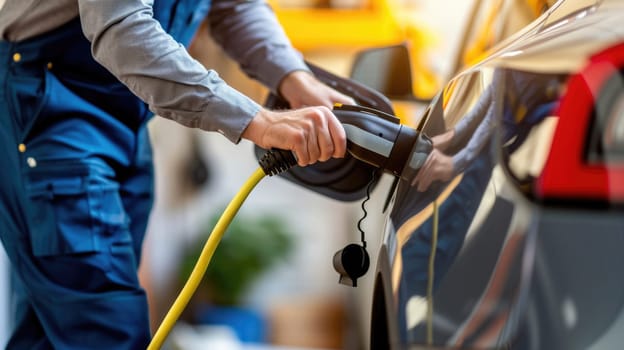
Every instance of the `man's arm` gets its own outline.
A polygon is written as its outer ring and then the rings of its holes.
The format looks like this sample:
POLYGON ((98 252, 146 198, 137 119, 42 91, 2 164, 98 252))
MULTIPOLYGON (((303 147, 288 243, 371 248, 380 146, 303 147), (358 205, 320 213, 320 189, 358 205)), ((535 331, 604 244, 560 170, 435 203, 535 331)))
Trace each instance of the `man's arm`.
POLYGON ((149 105, 151 110, 164 117, 172 119, 184 125, 222 133, 233 142, 239 142, 245 131, 245 138, 265 148, 279 148, 294 151, 301 166, 334 157, 343 157, 346 150, 346 139, 344 131, 335 116, 327 108, 311 107, 296 111, 270 112, 226 84, 215 71, 206 69, 189 55, 186 49, 165 32, 153 17, 152 8, 140 0, 79 0, 79 10, 84 33, 92 43, 92 51, 95 58, 149 105))
POLYGON ((251 120, 261 109, 258 104, 229 86, 218 75, 215 71, 208 70, 189 55, 186 49, 165 32, 153 17, 152 8, 143 1, 137 0, 79 0, 79 10, 84 33, 92 43, 92 52, 96 60, 108 69, 125 84, 140 98, 149 104, 151 110, 159 115, 176 121, 186 126, 199 128, 209 131, 219 131, 233 142, 238 142, 243 132, 251 120))
POLYGON ((239 63, 245 73, 261 82, 275 93, 279 93, 278 89, 281 81, 287 74, 297 70, 309 71, 303 60, 302 55, 294 49, 275 16, 274 12, 264 0, 213 0, 208 17, 211 35, 230 57, 239 63))
POLYGON ((245 73, 261 82, 275 93, 284 97, 293 108, 316 105, 323 105, 330 108, 337 102, 345 104, 355 104, 354 100, 323 84, 314 77, 305 63, 301 54, 294 49, 276 18, 274 13, 265 0, 213 0, 208 17, 212 36, 231 58, 238 62, 245 73))

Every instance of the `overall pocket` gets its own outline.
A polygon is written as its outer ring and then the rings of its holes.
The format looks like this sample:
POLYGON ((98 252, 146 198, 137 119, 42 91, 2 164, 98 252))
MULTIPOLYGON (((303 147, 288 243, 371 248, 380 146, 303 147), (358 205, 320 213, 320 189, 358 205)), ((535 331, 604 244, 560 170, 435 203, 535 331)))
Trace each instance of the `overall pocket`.
POLYGON ((31 224, 30 237, 33 256, 39 257, 79 255, 85 256, 92 255, 92 262, 105 270, 110 269, 110 253, 121 246, 132 246, 132 240, 129 230, 129 220, 120 197, 118 184, 109 178, 98 175, 90 165, 78 161, 66 162, 40 163, 37 168, 28 170, 27 179, 27 189, 31 204, 31 224))

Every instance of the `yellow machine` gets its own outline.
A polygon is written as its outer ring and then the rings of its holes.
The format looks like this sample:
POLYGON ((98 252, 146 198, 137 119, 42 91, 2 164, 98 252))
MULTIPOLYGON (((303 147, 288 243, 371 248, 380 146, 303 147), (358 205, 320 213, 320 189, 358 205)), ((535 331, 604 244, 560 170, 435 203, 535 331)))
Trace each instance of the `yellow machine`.
POLYGON ((393 45, 405 43, 410 50, 411 61, 414 74, 413 89, 416 96, 425 99, 432 97, 439 89, 441 83, 439 78, 428 66, 425 53, 427 47, 434 42, 434 35, 424 27, 417 24, 411 16, 406 16, 406 7, 395 0, 369 0, 362 4, 354 7, 306 6, 286 6, 279 0, 268 0, 274 10, 278 19, 295 47, 303 52, 319 49, 334 48, 366 48, 393 45))
MULTIPOLYGON (((295 47, 304 53, 321 49, 356 49, 405 44, 409 49, 413 75, 412 79, 414 96, 424 100, 432 98, 440 89, 445 82, 445 78, 432 70, 427 57, 427 51, 436 41, 436 34, 416 21, 417 8, 407 6, 405 1, 395 0, 362 0, 360 4, 342 7, 299 1, 294 5, 286 0, 268 0, 281 24, 295 47)), ((496 44, 543 13, 555 1, 549 0, 475 0, 471 13, 467 14, 468 20, 452 69, 451 76, 464 67, 479 61, 496 44)), ((399 107, 398 116, 403 116, 399 107)))

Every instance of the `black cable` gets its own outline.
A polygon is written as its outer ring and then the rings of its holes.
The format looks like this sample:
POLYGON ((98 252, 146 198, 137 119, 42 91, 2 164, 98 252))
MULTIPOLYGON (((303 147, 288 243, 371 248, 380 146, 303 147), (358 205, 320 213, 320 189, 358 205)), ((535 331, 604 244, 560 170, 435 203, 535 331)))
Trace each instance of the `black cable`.
POLYGON ((363 212, 363 216, 360 219, 357 224, 357 227, 361 235, 361 239, 363 247, 366 248, 365 231, 361 228, 361 224, 363 221, 367 216, 367 211, 365 207, 365 203, 369 200, 370 200, 370 195, 371 189, 375 182, 376 175, 376 171, 373 171, 372 174, 371 179, 367 186, 366 193, 366 197, 363 201, 361 205, 361 208, 363 212))

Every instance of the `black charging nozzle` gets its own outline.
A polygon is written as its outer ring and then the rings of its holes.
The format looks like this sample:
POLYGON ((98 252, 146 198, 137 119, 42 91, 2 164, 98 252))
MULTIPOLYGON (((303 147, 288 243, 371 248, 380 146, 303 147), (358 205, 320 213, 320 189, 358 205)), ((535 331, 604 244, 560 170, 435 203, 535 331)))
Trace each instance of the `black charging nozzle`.
MULTIPOLYGON (((354 158, 409 182, 415 177, 433 148, 432 141, 423 133, 417 130, 401 124, 399 118, 381 111, 361 106, 336 104, 333 109, 334 114, 344 127, 347 139, 347 151, 354 158)), ((346 285, 357 286, 357 280, 367 272, 370 262, 363 237, 362 244, 351 244, 335 253, 333 260, 334 269, 340 274, 339 282, 346 285)), ((291 151, 273 149, 266 152, 259 161, 261 167, 266 175, 273 176, 286 171, 297 164, 296 158, 291 151)), ((368 196, 371 183, 367 189, 368 196)))
MULTIPOLYGON (((365 106, 336 104, 333 109, 334 114, 344 127, 347 138, 347 151, 355 158, 384 171, 409 181, 413 179, 433 148, 431 140, 424 134, 413 128, 400 124, 400 119, 395 116, 365 106)), ((292 151, 277 149, 270 149, 259 160, 260 165, 266 174, 270 176, 279 174, 289 169, 298 163, 292 151)))
POLYGON ((423 133, 413 128, 401 124, 400 119, 395 116, 373 109, 362 106, 335 104, 333 112, 342 124, 347 136, 347 150, 353 157, 410 182, 414 178, 433 148, 432 141, 423 133))
MULTIPOLYGON (((400 119, 396 117, 377 110, 360 106, 336 104, 333 110, 334 114, 342 124, 345 130, 347 138, 347 150, 354 158, 408 181, 412 181, 427 158, 433 148, 432 141, 423 133, 415 129, 400 124, 400 119)), ((360 229, 362 233, 362 245, 356 244, 350 244, 334 254, 333 261, 334 269, 340 274, 339 283, 357 288, 357 279, 363 276, 368 270, 370 262, 364 238, 364 232, 360 229)), ((367 213, 364 209, 364 218, 367 213)))

